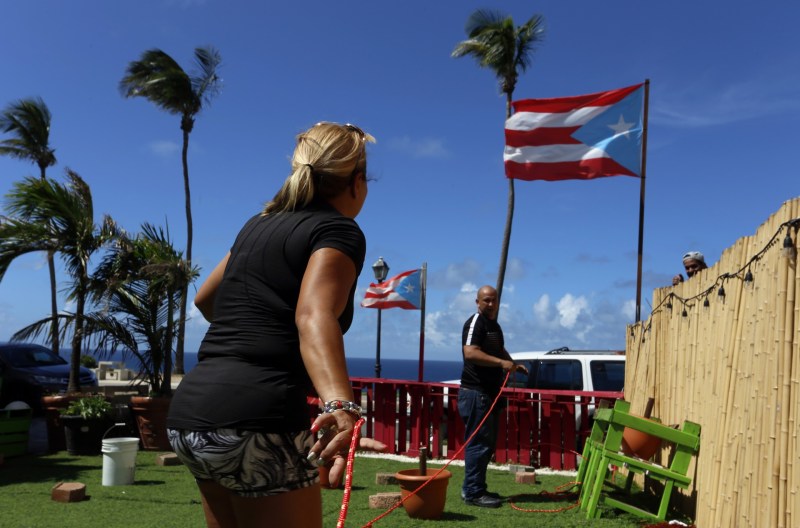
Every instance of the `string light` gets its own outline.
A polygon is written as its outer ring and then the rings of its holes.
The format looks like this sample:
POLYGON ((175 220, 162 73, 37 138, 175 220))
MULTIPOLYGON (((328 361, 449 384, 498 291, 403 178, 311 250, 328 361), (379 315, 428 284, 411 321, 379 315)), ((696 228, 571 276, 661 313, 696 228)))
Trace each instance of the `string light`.
MULTIPOLYGON (((746 289, 754 289, 754 276, 751 268, 753 264, 761 260, 766 252, 778 243, 781 232, 786 228, 786 234, 784 238, 780 255, 794 260, 797 256, 797 249, 791 234, 791 229, 795 229, 795 237, 800 229, 800 216, 782 223, 764 247, 754 255, 735 272, 722 273, 710 287, 691 297, 684 298, 671 292, 661 305, 671 312, 673 307, 673 299, 677 299, 684 306, 681 313, 682 317, 688 317, 687 306, 692 306, 691 302, 703 298, 703 309, 710 308, 710 301, 708 297, 716 287, 719 300, 724 304, 726 296, 724 281, 734 277, 742 280, 746 289)), ((661 310, 658 307, 649 314, 652 315, 661 310)), ((649 331, 651 326, 648 324, 644 330, 649 331)))
POLYGON ((796 249, 794 246, 794 243, 790 235, 789 226, 787 226, 787 232, 785 237, 783 241, 783 247, 781 251, 781 256, 787 258, 794 260, 797 254, 796 249))

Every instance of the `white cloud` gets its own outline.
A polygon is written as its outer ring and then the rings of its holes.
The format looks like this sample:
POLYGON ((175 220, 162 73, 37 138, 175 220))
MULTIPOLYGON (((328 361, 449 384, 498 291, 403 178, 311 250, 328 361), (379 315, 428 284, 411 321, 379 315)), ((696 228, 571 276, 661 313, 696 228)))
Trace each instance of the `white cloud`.
MULTIPOLYGON (((524 263, 521 259, 517 258, 510 258, 508 261, 506 271, 506 278, 511 279, 520 279, 526 277, 526 268, 524 263)), ((504 287, 505 290, 505 284, 504 287)))
POLYGON ((482 270, 481 265, 475 260, 467 259, 462 262, 448 265, 447 267, 440 271, 429 273, 428 278, 429 288, 431 286, 442 289, 460 288, 462 292, 465 288, 472 288, 475 293, 478 287, 475 284, 482 274, 482 270))
POLYGON ((539 322, 544 323, 549 319, 550 304, 549 295, 543 294, 536 302, 533 306, 534 315, 539 322))
POLYGON ((175 155, 176 153, 180 151, 181 147, 179 144, 173 141, 164 140, 160 141, 151 142, 148 146, 149 150, 158 156, 167 157, 175 155))
POLYGON ((413 158, 446 158, 450 155, 441 139, 429 138, 413 139, 407 136, 390 139, 388 143, 389 148, 408 154, 413 158))
POLYGON ((636 302, 632 298, 631 300, 625 301, 621 309, 621 314, 626 320, 633 321, 635 318, 636 302))
POLYGON ((800 109, 800 101, 790 83, 776 83, 768 76, 761 76, 727 84, 723 90, 709 87, 707 82, 701 80, 681 88, 663 87, 650 110, 650 118, 653 123, 670 126, 687 128, 723 125, 766 116, 781 114, 800 109))
POLYGON ((574 328, 577 320, 581 313, 582 312, 587 310, 588 306, 588 302, 584 296, 576 297, 568 293, 559 300, 556 306, 559 313, 559 321, 562 326, 570 329, 574 328))

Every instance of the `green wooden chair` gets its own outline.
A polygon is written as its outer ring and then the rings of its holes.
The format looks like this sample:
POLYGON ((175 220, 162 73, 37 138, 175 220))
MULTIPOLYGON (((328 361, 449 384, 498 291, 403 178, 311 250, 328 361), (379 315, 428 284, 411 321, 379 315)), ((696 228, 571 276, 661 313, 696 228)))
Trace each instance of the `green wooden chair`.
POLYGON ((594 419, 590 434, 586 439, 582 450, 581 461, 576 479, 580 486, 579 502, 582 509, 585 509, 585 505, 588 501, 592 485, 594 481, 601 456, 603 445, 607 432, 610 414, 615 410, 608 408, 599 408, 594 412, 599 413, 605 413, 606 418, 601 420, 594 419))
POLYGON ((617 508, 649 520, 664 521, 674 486, 686 488, 692 483, 688 471, 692 458, 698 453, 700 442, 700 425, 686 420, 679 430, 629 413, 630 404, 620 399, 612 410, 606 409, 597 411, 595 421, 606 427, 605 436, 601 447, 595 446, 595 451, 591 453, 581 493, 581 508, 587 511, 587 519, 599 518, 601 513, 598 507, 601 504, 617 508), (657 512, 650 512, 623 499, 630 496, 630 487, 633 475, 629 473, 625 489, 613 496, 604 490, 612 471, 611 467, 624 468, 629 472, 645 473, 648 477, 664 482, 657 512), (625 428, 635 429, 659 438, 664 442, 672 445, 669 466, 665 467, 653 462, 622 453, 622 440, 625 428))

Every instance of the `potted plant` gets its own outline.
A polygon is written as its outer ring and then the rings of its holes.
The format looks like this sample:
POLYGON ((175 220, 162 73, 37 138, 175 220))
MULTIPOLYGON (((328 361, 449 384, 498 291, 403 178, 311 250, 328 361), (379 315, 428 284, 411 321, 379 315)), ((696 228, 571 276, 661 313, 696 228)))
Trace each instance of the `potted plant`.
POLYGON ((420 519, 439 519, 444 511, 447 493, 447 486, 452 473, 444 469, 427 469, 427 462, 428 451, 426 447, 420 447, 419 468, 401 470, 395 473, 395 477, 400 486, 403 505, 409 517, 420 519))
POLYGON ((132 396, 131 407, 138 426, 143 450, 172 450, 166 438, 166 416, 172 391, 171 380, 177 309, 183 284, 194 280, 198 274, 197 269, 190 267, 180 252, 175 250, 163 229, 144 223, 140 234, 134 237, 121 234, 94 274, 92 285, 93 299, 100 309, 86 316, 85 335, 99 349, 110 353, 121 351, 124 358, 136 360, 138 371, 135 381, 147 382, 149 389, 148 396, 132 396))
POLYGON ((61 419, 64 426, 67 452, 71 455, 97 455, 101 453, 102 440, 107 430, 114 425, 113 414, 113 407, 103 394, 93 394, 80 397, 70 402, 66 408, 61 410, 61 419))

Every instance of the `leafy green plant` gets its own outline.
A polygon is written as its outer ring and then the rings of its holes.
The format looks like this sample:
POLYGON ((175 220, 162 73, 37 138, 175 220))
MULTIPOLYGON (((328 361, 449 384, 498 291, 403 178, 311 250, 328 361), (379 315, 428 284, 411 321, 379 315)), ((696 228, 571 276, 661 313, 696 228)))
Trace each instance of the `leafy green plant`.
POLYGON ((86 396, 71 402, 67 408, 61 410, 62 416, 79 416, 85 419, 100 419, 110 417, 114 408, 109 401, 101 394, 86 396))
POLYGON ((92 369, 99 367, 97 361, 92 355, 85 354, 80 357, 80 362, 81 366, 92 369))

